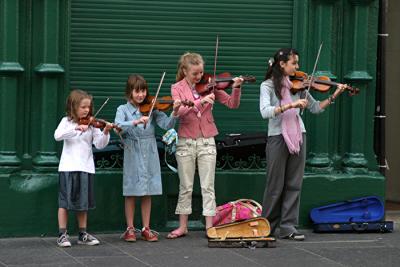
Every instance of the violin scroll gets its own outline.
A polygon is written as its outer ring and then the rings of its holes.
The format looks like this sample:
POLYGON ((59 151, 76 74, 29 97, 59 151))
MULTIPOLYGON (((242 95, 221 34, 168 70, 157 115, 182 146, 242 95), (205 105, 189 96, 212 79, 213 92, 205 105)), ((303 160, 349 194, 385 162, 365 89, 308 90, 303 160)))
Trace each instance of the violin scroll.
MULTIPOLYGON (((314 90, 324 93, 329 91, 332 86, 336 86, 340 83, 333 82, 328 76, 321 76, 310 78, 307 73, 300 71, 296 71, 294 76, 290 76, 290 79, 293 85, 292 84, 291 92, 294 94, 300 91, 306 90, 309 87, 314 90)), ((359 89, 348 85, 345 89, 349 91, 349 96, 353 96, 359 93, 359 89)))
POLYGON ((358 94, 360 90, 361 89, 359 89, 355 87, 348 86, 346 89, 346 90, 350 91, 348 92, 349 96, 353 96, 358 94))

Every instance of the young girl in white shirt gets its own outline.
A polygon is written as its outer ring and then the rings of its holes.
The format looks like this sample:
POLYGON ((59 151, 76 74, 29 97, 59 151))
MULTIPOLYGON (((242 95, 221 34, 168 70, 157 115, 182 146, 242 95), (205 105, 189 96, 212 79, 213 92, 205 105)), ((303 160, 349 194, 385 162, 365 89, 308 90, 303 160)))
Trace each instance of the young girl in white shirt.
POLYGON ((63 118, 55 131, 54 136, 55 140, 59 141, 63 140, 63 148, 59 165, 59 195, 58 199, 59 205, 58 213, 59 235, 57 242, 58 246, 63 247, 71 247, 67 232, 68 211, 75 211, 79 227, 79 231, 78 244, 91 245, 96 245, 100 243, 96 238, 86 232, 87 222, 87 210, 95 208, 94 185, 94 177, 95 169, 92 148, 93 143, 97 149, 104 148, 108 143, 110 138, 109 131, 114 125, 107 123, 103 131, 99 129, 89 125, 79 123, 81 119, 88 118, 90 123, 93 114, 93 109, 92 96, 81 90, 73 90, 67 98, 66 109, 67 116, 63 118))

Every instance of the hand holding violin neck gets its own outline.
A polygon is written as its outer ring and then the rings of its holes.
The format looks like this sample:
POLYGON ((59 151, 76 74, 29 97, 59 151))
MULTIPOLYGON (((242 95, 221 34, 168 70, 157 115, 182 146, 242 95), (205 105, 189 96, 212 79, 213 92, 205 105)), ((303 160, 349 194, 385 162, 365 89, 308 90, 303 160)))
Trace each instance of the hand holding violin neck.
MULTIPOLYGON (((162 97, 161 97, 157 100, 156 101, 153 108, 160 111, 166 111, 172 107, 175 101, 173 100, 171 96, 164 96, 162 97)), ((140 112, 144 115, 148 115, 150 112, 151 108, 153 104, 154 98, 155 97, 151 96, 149 98, 149 103, 144 103, 140 105, 140 112)), ((194 106, 193 102, 189 100, 181 100, 181 104, 185 106, 194 106)))
POLYGON ((339 84, 338 83, 337 88, 332 96, 333 101, 334 100, 347 89, 347 85, 342 84, 339 84))
POLYGON ((232 88, 238 88, 240 89, 242 84, 244 81, 245 80, 241 77, 235 77, 233 80, 232 88))

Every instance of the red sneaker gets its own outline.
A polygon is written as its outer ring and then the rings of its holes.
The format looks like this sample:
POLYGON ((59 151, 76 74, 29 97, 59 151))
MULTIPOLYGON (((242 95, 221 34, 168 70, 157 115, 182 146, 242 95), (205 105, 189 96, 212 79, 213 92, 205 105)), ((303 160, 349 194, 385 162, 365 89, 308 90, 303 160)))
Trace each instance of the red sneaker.
POLYGON ((132 227, 128 227, 121 237, 122 238, 126 241, 129 242, 135 242, 136 240, 135 229, 132 227))
POLYGON ((142 239, 148 241, 153 242, 158 241, 158 237, 159 233, 147 227, 145 227, 142 229, 141 236, 142 234, 142 239))

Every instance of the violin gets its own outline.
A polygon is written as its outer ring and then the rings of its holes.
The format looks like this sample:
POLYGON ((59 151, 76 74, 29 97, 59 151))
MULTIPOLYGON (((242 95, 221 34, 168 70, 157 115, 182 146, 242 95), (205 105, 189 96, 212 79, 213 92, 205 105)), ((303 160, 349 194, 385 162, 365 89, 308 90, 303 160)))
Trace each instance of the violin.
POLYGON ((88 125, 93 126, 93 127, 102 129, 105 128, 107 123, 111 124, 113 126, 111 127, 117 130, 117 131, 121 131, 122 129, 115 124, 107 122, 107 121, 101 119, 97 119, 93 117, 87 117, 85 118, 80 118, 78 124, 81 125, 88 125))
MULTIPOLYGON (((290 76, 290 80, 291 80, 293 84, 291 90, 292 94, 294 94, 298 92, 298 91, 302 91, 308 88, 311 80, 307 73, 300 71, 296 71, 294 76, 290 76)), ((336 86, 340 83, 332 82, 328 76, 318 76, 313 79, 310 88, 312 89, 323 93, 328 92, 331 86, 336 86)), ((351 96, 355 95, 359 93, 359 89, 354 87, 348 86, 347 86, 346 90, 349 90, 349 95, 351 96)))
MULTIPOLYGON (((232 76, 229 72, 225 72, 220 74, 218 74, 215 79, 212 74, 205 73, 199 83, 196 84, 195 88, 198 94, 203 95, 209 93, 214 88, 220 90, 224 90, 230 86, 234 81, 232 76)), ((238 76, 241 78, 247 83, 250 82, 256 82, 256 78, 253 76, 238 76)))
MULTIPOLYGON (((159 97, 156 101, 154 105, 154 109, 162 111, 166 111, 173 105, 174 101, 171 96, 162 96, 164 97, 159 97)), ((156 97, 148 95, 146 103, 142 103, 138 106, 140 106, 140 112, 147 115, 150 111, 152 106, 155 99, 155 98, 156 97)), ((191 107, 195 106, 193 102, 189 100, 181 100, 182 105, 191 107)))

